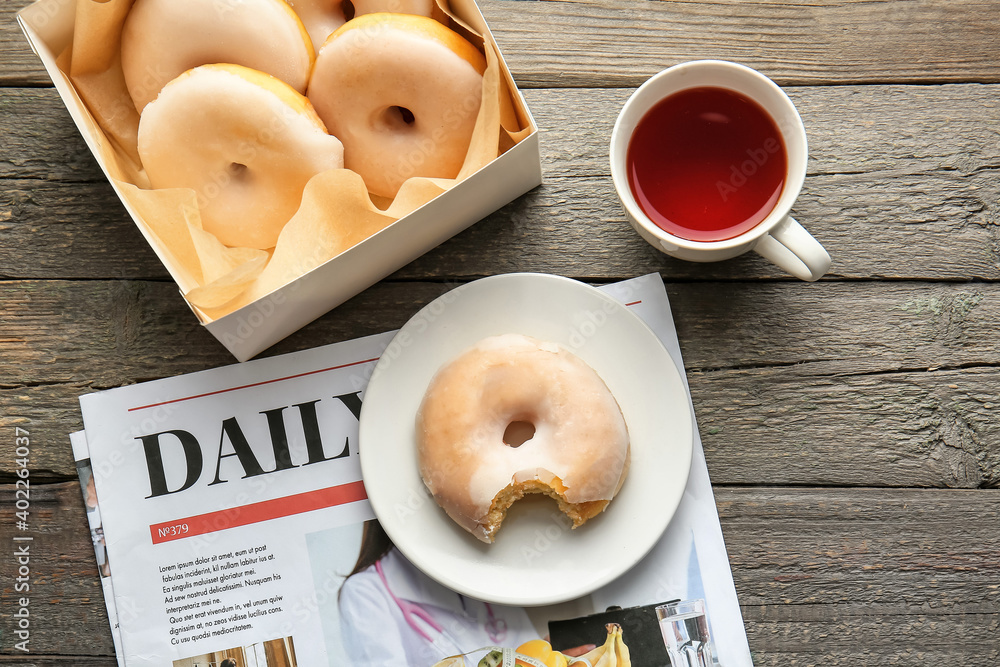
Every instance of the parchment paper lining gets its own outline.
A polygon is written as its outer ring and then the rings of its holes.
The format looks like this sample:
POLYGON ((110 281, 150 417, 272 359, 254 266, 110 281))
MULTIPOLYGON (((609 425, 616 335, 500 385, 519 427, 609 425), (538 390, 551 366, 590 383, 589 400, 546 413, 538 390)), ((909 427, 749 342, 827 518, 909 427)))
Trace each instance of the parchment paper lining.
POLYGON ((479 114, 463 167, 456 179, 409 178, 392 201, 372 200, 360 176, 346 168, 319 173, 306 186, 300 207, 284 228, 272 250, 226 247, 202 228, 195 191, 188 189, 151 189, 135 147, 139 117, 126 88, 120 60, 120 35, 133 0, 82 0, 77 3, 73 41, 58 58, 58 66, 68 76, 106 137, 97 148, 120 192, 140 218, 139 222, 186 298, 206 324, 260 298, 327 261, 423 205, 479 169, 528 135, 531 130, 515 110, 512 91, 502 74, 497 46, 455 15, 444 0, 436 0, 451 20, 451 27, 483 51, 487 61, 479 114))

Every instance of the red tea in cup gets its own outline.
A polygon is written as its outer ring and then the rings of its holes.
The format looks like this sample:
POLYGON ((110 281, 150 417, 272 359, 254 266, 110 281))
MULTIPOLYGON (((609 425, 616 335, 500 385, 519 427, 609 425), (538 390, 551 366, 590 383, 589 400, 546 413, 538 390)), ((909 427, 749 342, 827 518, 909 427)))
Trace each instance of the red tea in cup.
POLYGON ((641 118, 629 142, 626 159, 629 186, 639 206, 649 219, 666 232, 693 241, 721 241, 739 236, 763 221, 774 208, 782 192, 786 178, 788 160, 782 136, 774 120, 760 105, 742 94, 726 88, 706 86, 681 90, 659 101, 641 118))

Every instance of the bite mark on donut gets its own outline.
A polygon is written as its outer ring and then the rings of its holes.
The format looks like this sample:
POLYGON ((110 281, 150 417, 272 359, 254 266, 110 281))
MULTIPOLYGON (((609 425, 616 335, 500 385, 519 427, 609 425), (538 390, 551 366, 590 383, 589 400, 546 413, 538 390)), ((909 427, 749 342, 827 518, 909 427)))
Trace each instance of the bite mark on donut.
POLYGON ((553 477, 551 484, 538 480, 530 480, 522 482, 514 482, 502 490, 495 496, 485 520, 481 525, 488 542, 492 543, 511 506, 527 494, 541 494, 549 496, 556 501, 559 510, 572 521, 572 528, 576 528, 603 511, 609 505, 610 500, 599 500, 576 503, 569 503, 560 495, 566 488, 559 477, 553 477))

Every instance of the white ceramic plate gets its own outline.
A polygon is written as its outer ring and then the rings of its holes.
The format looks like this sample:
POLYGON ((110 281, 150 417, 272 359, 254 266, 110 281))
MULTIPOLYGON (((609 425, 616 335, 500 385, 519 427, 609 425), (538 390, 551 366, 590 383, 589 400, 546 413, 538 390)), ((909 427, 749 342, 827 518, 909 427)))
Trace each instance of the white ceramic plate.
POLYGON ((678 371, 664 347, 645 323, 625 306, 595 288, 567 278, 541 274, 507 274, 474 281, 444 294, 417 313, 397 334, 378 363, 364 397, 360 421, 360 457, 364 482, 376 516, 398 549, 424 573, 457 592, 492 603, 525 606, 552 604, 580 597, 613 580, 641 559, 661 537, 682 497, 692 458, 692 422, 687 397, 678 371), (595 369, 618 400, 631 435, 631 468, 621 490, 605 512, 573 531, 550 498, 529 496, 513 505, 493 544, 484 544, 455 524, 431 497, 420 479, 415 446, 415 417, 426 388, 439 367, 482 338, 503 333, 519 333, 563 344, 595 369))

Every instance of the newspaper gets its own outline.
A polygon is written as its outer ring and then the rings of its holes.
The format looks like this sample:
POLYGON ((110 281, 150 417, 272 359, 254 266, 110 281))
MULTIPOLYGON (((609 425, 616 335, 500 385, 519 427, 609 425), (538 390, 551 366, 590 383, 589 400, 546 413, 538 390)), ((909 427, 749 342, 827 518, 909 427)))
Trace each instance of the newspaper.
POLYGON ((96 495, 95 483, 85 433, 81 431, 70 435, 72 449, 79 479, 97 564, 104 598, 106 603, 115 651, 119 667, 124 667, 124 656, 121 643, 121 637, 116 606, 110 573, 110 564, 108 560, 101 516, 96 495))
MULTIPOLYGON (((457 594, 421 573, 397 551, 379 527, 365 494, 358 457, 358 420, 368 376, 394 334, 389 332, 305 351, 81 396, 85 433, 73 434, 74 454, 80 465, 83 485, 88 458, 97 498, 91 530, 103 525, 103 545, 95 540, 105 593, 119 663, 131 667, 316 667, 352 665, 429 667, 446 656, 466 653, 474 666, 486 647, 515 647, 531 639, 555 637, 569 618, 584 621, 610 608, 647 608, 671 600, 704 600, 715 661, 725 667, 753 667, 700 439, 695 428, 693 461, 683 499, 661 540, 646 557, 622 576, 582 599, 548 607, 521 608, 492 605, 457 594)), ((683 366, 666 292, 657 273, 601 288, 625 303, 656 332, 680 370, 683 366)), ((602 640, 575 647, 579 654, 602 640)))

